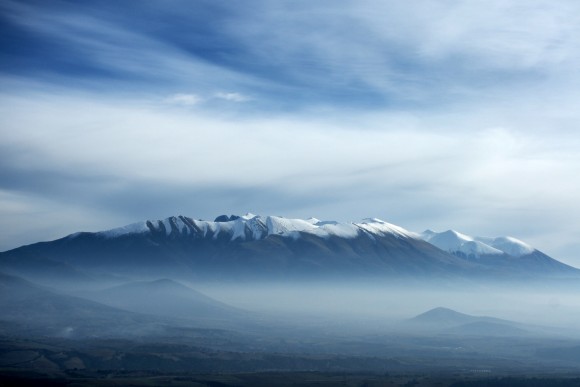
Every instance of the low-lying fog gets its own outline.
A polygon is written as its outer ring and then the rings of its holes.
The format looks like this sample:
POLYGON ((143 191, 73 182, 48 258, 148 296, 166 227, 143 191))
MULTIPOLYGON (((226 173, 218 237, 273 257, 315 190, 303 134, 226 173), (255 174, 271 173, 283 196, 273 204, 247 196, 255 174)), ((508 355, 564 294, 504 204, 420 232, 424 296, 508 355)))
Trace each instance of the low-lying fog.
MULTIPOLYGON (((154 357, 156 368, 161 358, 179 359, 166 364, 166 370, 195 370, 209 372, 224 368, 241 372, 269 369, 352 370, 379 371, 435 368, 464 371, 484 366, 501 372, 560 369, 564 372, 580 370, 580 304, 575 286, 543 283, 508 286, 495 283, 403 282, 386 284, 374 282, 234 282, 189 282, 164 278, 78 284, 52 283, 49 289, 19 278, 0 275, 0 336, 7 338, 16 357, 21 351, 19 338, 66 339, 73 357, 82 346, 86 360, 103 368, 132 366, 142 370, 153 366, 149 363, 154 357), (103 347, 120 354, 128 354, 127 361, 113 364, 110 359, 96 356, 90 346, 103 347), (126 342, 150 342, 150 347, 127 347, 126 342), (197 356, 207 356, 208 350, 212 353, 207 363, 199 363, 197 356), (139 359, 134 365, 129 359, 139 359)), ((64 370, 67 366, 55 351, 52 361, 64 370)))
POLYGON ((149 280, 126 279, 112 282, 92 283, 79 290, 79 286, 54 283, 49 285, 58 291, 134 312, 161 315, 170 318, 187 318, 189 310, 197 316, 206 315, 213 318, 239 317, 241 312, 246 317, 300 324, 308 322, 321 327, 325 325, 339 327, 360 328, 362 334, 372 331, 386 332, 396 325, 434 308, 442 307, 473 316, 487 316, 520 323, 564 329, 567 335, 574 331, 580 332, 580 302, 578 285, 567 283, 524 283, 508 286, 504 283, 474 282, 459 283, 414 281, 409 283, 385 284, 374 282, 240 282, 190 282, 182 280, 157 279, 149 280))
POLYGON ((236 284, 206 283, 204 284, 186 284, 213 298, 242 309, 271 314, 334 318, 338 317, 351 320, 380 319, 387 323, 395 322, 410 318, 436 307, 444 307, 475 316, 489 316, 526 323, 576 329, 580 320, 580 299, 575 292, 559 290, 533 290, 529 288, 511 288, 492 285, 461 289, 443 290, 432 287, 414 286, 410 288, 360 284, 256 284, 236 284))
MULTIPOLYGON (((184 285, 213 299, 233 307, 270 316, 306 318, 316 318, 327 320, 339 318, 344 321, 378 321, 388 324, 411 318, 436 307, 444 307, 473 316, 490 316, 524 323, 574 329, 580 325, 580 300, 577 286, 521 284, 510 286, 494 283, 413 283, 409 284, 387 285, 375 283, 330 282, 320 283, 307 282, 295 283, 286 282, 274 283, 191 282, 175 279, 176 284, 184 285)), ((86 297, 115 287, 111 282, 99 284, 92 283, 89 290, 79 292, 77 288, 55 283, 49 284, 53 288, 63 290, 68 294, 86 297)), ((133 303, 143 293, 143 304, 147 304, 152 292, 132 289, 133 303)), ((136 283, 135 279, 115 283, 121 287, 136 283)), ((176 297, 181 298, 181 289, 172 289, 176 297)), ((115 293, 110 303, 115 304, 122 303, 122 300, 114 300, 115 293)), ((101 302, 108 300, 102 297, 97 300, 101 302)))

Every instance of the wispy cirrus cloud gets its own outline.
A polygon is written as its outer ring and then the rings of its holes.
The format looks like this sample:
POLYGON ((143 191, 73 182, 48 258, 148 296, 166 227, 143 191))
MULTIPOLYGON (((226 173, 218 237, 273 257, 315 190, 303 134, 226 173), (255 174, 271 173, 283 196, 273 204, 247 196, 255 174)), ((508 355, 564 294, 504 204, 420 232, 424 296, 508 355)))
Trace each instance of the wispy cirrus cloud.
POLYGON ((198 105, 201 103, 206 103, 211 104, 212 100, 221 100, 229 102, 238 103, 247 102, 252 100, 252 98, 243 94, 235 92, 218 92, 208 96, 203 96, 191 93, 178 93, 167 96, 163 101, 168 104, 183 106, 193 106, 198 105))
POLYGON ((513 89, 551 81, 579 63, 579 28, 574 16, 579 8, 574 2, 474 2, 458 5, 445 2, 347 2, 339 9, 324 1, 316 4, 252 1, 253 7, 235 7, 222 2, 174 2, 171 8, 150 2, 130 9, 123 4, 80 7, 64 2, 58 7, 47 7, 41 3, 8 1, 3 4, 8 39, 18 37, 19 45, 5 44, 4 68, 13 73, 58 80, 67 77, 81 81, 78 87, 88 86, 92 81, 102 89, 158 90, 191 88, 207 94, 228 93, 219 90, 234 90, 241 95, 252 95, 266 105, 292 107, 333 104, 375 108, 443 106, 456 100, 477 100, 492 92, 506 93, 513 89))
POLYGON ((219 92, 215 94, 215 97, 221 99, 228 101, 235 102, 243 102, 250 101, 252 98, 246 95, 240 94, 242 93, 232 92, 219 92))
POLYGON ((203 101, 203 98, 195 94, 178 93, 168 96, 164 101, 167 103, 187 106, 191 106, 196 105, 203 101))

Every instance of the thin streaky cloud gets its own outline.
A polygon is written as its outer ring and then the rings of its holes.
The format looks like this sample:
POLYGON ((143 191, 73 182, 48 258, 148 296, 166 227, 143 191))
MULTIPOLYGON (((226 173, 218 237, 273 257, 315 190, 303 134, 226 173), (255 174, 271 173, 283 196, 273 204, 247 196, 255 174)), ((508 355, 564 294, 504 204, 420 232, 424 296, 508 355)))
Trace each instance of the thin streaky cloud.
POLYGON ((235 92, 219 92, 215 94, 215 97, 221 99, 228 101, 237 102, 244 102, 252 100, 252 98, 243 94, 235 92))
POLYGON ((168 96, 164 101, 167 103, 180 105, 191 106, 198 104, 203 101, 203 98, 195 94, 178 93, 168 96))

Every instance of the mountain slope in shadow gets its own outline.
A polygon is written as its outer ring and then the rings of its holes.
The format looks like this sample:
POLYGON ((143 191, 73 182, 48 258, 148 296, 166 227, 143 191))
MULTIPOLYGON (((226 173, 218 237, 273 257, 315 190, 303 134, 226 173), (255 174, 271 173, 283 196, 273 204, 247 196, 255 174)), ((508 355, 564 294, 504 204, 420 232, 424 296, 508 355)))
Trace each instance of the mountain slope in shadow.
POLYGON ((49 289, 15 276, 0 273, 0 309, 2 313, 0 317, 0 322, 6 326, 16 327, 16 333, 21 332, 29 336, 41 335, 58 336, 69 338, 115 336, 132 336, 158 332, 163 324, 161 320, 119 309, 93 301, 69 295, 59 294, 49 289))
POLYGON ((406 322, 409 329, 413 330, 433 332, 461 335, 492 336, 517 336, 529 334, 529 327, 524 324, 512 321, 486 316, 474 316, 466 314, 447 308, 441 307, 437 307, 414 317, 406 322))
POLYGON ((196 320, 241 318, 249 315, 249 313, 220 302, 178 282, 168 279, 159 279, 161 280, 131 282, 96 292, 86 293, 86 297, 104 304, 129 311, 173 318, 182 318, 196 320))

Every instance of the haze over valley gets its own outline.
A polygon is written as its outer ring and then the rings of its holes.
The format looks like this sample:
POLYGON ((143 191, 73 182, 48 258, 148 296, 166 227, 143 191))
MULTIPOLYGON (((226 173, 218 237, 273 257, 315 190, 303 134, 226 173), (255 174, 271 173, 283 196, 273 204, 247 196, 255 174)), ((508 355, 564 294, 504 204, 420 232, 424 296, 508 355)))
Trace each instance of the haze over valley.
POLYGON ((579 303, 574 294, 579 290, 580 270, 562 263, 514 237, 481 238, 468 236, 455 231, 415 233, 376 218, 350 223, 247 214, 216 217, 212 222, 182 216, 141 222, 98 233, 75 233, 54 241, 37 243, 0 253, 3 365, 9 372, 28 371, 35 377, 90 377, 98 370, 116 379, 120 369, 138 375, 153 368, 163 373, 261 372, 272 371, 363 372, 405 374, 427 372, 435 376, 455 371, 467 378, 474 368, 502 376, 535 374, 572 375, 580 369, 579 303))

